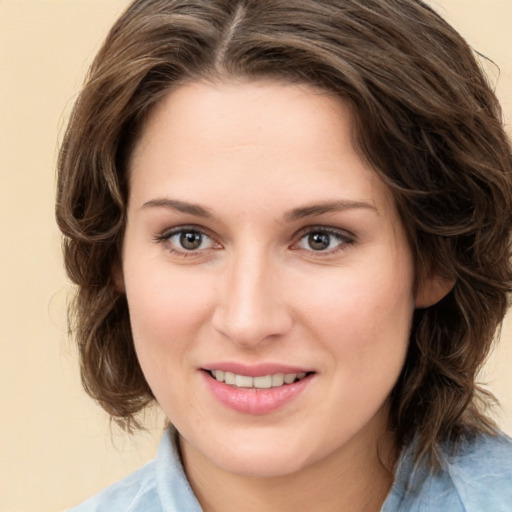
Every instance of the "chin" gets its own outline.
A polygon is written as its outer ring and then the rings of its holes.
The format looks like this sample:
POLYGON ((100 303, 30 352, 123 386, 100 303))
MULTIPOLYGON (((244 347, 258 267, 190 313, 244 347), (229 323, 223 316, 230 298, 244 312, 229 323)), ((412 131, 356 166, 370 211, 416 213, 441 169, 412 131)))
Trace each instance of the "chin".
POLYGON ((237 453, 224 453, 217 464, 224 471, 242 476, 260 478, 267 478, 285 476, 295 473, 303 469, 307 465, 306 461, 298 456, 296 452, 289 454, 285 451, 281 449, 268 449, 262 448, 255 454, 253 449, 249 451, 253 453, 246 453, 242 450, 237 453))
POLYGON ((271 432, 255 432, 251 429, 237 433, 231 433, 229 437, 221 439, 211 436, 207 444, 200 442, 195 444, 194 452, 207 459, 214 465, 224 471, 242 476, 258 477, 263 478, 285 476, 299 471, 314 462, 316 450, 314 445, 311 441, 311 436, 306 440, 290 435, 277 435, 271 432))

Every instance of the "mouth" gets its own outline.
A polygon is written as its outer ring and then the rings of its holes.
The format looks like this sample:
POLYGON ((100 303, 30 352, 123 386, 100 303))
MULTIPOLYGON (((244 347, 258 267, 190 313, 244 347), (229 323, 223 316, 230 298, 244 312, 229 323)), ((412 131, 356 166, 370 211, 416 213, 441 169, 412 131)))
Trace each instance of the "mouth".
POLYGON ((279 388, 293 384, 302 380, 313 374, 315 372, 283 373, 277 373, 254 377, 216 369, 204 371, 217 381, 225 384, 234 388, 247 388, 264 389, 279 388))
POLYGON ((295 400, 313 385, 317 372, 304 368, 274 363, 264 363, 253 365, 246 365, 235 362, 219 362, 207 367, 201 368, 207 387, 215 398, 223 405, 239 413, 254 415, 264 415, 285 408, 288 403, 295 400))

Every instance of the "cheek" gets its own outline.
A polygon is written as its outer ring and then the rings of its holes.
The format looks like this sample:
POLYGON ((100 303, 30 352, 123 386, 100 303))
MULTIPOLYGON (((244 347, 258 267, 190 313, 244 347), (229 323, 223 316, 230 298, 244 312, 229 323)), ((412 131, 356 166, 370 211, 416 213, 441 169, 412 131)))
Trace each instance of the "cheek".
POLYGON ((414 304, 412 289, 412 264, 398 265, 390 260, 387 265, 382 261, 378 264, 364 266, 361 270, 353 269, 344 269, 339 278, 326 282, 321 286, 307 286, 308 293, 304 300, 304 304, 308 304, 307 323, 315 330, 317 339, 331 352, 337 364, 345 365, 347 373, 354 376, 363 371, 379 370, 385 366, 396 368, 403 363, 409 340, 414 304))
POLYGON ((204 279, 173 270, 171 266, 165 263, 151 262, 145 265, 139 261, 137 265, 127 261, 125 267, 125 275, 126 291, 130 314, 130 319, 135 347, 139 361, 148 382, 157 396, 161 385, 177 379, 178 373, 190 363, 188 354, 194 346, 194 340, 201 338, 200 332, 204 327, 212 306, 211 287, 205 286, 204 279))
POLYGON ((195 389, 189 381, 194 376, 190 371, 193 351, 197 340, 203 337, 199 332, 204 328, 211 302, 205 294, 208 287, 198 287, 196 280, 182 279, 167 268, 163 272, 155 264, 126 280, 127 293, 134 344, 138 359, 146 379, 156 399, 172 422, 181 424, 186 417, 194 417, 195 404, 199 401, 194 397, 195 389))
POLYGON ((151 337, 180 340, 210 308, 212 303, 212 288, 205 283, 205 276, 198 275, 191 272, 176 271, 171 264, 164 262, 150 262, 145 265, 126 265, 125 276, 126 290, 129 306, 132 325, 136 334, 143 338, 151 337))
POLYGON ((321 342, 324 350, 330 357, 325 373, 331 377, 329 381, 329 392, 338 405, 340 420, 346 421, 346 415, 348 410, 355 429, 360 428, 376 414, 386 402, 402 370, 408 348, 412 316, 414 305, 409 280, 401 282, 394 273, 379 277, 377 272, 367 272, 346 280, 344 289, 330 289, 322 300, 317 293, 316 318, 310 317, 316 329, 315 338, 321 342))

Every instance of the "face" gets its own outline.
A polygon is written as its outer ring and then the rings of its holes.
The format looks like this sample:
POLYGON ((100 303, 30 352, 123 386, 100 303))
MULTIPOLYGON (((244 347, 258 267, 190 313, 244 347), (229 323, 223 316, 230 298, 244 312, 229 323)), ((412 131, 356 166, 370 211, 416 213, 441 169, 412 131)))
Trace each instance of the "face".
POLYGON ((404 363, 414 306, 412 257, 391 194, 375 172, 359 157, 351 142, 351 107, 314 89, 270 82, 251 82, 234 85, 193 83, 172 91, 150 116, 131 158, 128 215, 122 258, 122 284, 128 300, 135 347, 143 370, 158 402, 181 434, 184 450, 224 471, 261 476, 283 475, 372 446, 386 432, 389 396, 404 363))

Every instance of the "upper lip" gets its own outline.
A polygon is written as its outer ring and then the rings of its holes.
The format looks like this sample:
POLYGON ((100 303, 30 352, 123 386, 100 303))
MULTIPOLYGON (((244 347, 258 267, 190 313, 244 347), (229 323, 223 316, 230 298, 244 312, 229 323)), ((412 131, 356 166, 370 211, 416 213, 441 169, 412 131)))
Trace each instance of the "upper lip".
POLYGON ((252 365, 236 362, 214 362, 201 367, 204 370, 210 371, 215 370, 219 370, 245 376, 256 377, 277 374, 307 373, 314 371, 310 368, 277 363, 261 363, 252 365))

